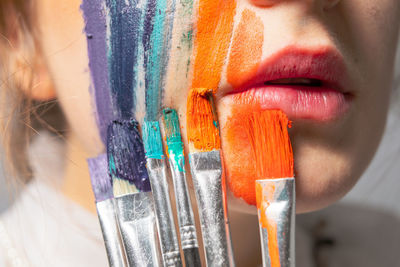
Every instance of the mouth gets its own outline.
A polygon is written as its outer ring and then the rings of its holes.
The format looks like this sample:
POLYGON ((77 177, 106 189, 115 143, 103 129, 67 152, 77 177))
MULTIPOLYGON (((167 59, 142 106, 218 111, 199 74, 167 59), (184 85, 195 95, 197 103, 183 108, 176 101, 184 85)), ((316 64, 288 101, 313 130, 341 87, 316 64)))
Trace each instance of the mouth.
POLYGON ((264 82, 264 85, 278 85, 297 86, 303 86, 318 87, 322 86, 323 82, 322 81, 317 79, 303 78, 284 78, 282 79, 278 79, 264 82))
POLYGON ((285 112, 291 120, 300 119, 306 119, 320 121, 331 121, 339 118, 347 112, 353 99, 353 93, 347 90, 348 78, 343 58, 336 50, 330 47, 307 49, 289 46, 263 61, 260 65, 256 73, 245 76, 233 87, 226 90, 221 89, 221 100, 226 101, 236 112, 243 108, 247 110, 252 109, 256 110, 279 109, 285 112))

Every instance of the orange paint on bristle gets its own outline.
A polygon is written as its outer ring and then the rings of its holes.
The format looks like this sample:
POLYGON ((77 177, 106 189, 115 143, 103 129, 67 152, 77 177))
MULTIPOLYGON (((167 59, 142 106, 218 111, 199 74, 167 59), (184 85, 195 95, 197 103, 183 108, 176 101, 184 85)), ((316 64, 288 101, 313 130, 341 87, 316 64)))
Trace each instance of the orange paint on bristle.
POLYGON ((272 199, 275 192, 275 187, 272 183, 269 187, 263 189, 263 188, 260 184, 256 184, 256 191, 257 207, 259 211, 259 222, 262 228, 266 229, 268 233, 268 248, 271 265, 273 267, 280 267, 280 261, 278 240, 277 229, 277 225, 276 221, 268 219, 267 210, 270 205, 268 199, 272 199))
POLYGON ((255 180, 277 178, 293 177, 293 153, 291 144, 288 133, 288 127, 291 127, 290 122, 285 114, 281 110, 249 111, 247 109, 233 110, 233 116, 228 119, 224 129, 224 154, 228 179, 228 183, 231 190, 236 197, 244 199, 249 204, 256 205, 255 180))
POLYGON ((247 118, 244 122, 247 127, 243 129, 247 132, 255 161, 256 175, 258 179, 283 178, 288 177, 293 177, 293 153, 288 132, 288 128, 290 125, 288 118, 285 113, 279 110, 269 110, 267 111, 256 112, 249 116, 247 118))
POLYGON ((228 81, 233 87, 237 87, 241 85, 242 81, 246 80, 247 77, 256 72, 260 63, 262 55, 262 50, 264 39, 264 26, 260 18, 258 18, 254 12, 248 9, 245 9, 242 14, 241 20, 236 30, 232 43, 228 67, 227 70, 227 77, 228 81))
POLYGON ((229 49, 233 28, 233 23, 236 10, 236 0, 199 0, 198 17, 194 45, 195 49, 194 56, 194 63, 192 88, 207 88, 211 89, 215 92, 219 84, 224 63, 229 49))
POLYGON ((211 151, 215 149, 220 149, 221 146, 218 125, 218 121, 216 120, 215 111, 210 99, 212 92, 210 89, 202 88, 197 88, 190 91, 187 102, 187 134, 190 147, 200 151, 211 151))

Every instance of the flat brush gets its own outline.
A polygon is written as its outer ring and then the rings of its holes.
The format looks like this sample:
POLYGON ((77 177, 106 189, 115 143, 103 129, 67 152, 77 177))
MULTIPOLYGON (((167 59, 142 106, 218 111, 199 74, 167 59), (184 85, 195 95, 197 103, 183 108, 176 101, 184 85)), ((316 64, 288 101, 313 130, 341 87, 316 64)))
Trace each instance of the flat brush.
POLYGON ((108 174, 107 154, 103 154, 95 158, 91 158, 87 160, 90 174, 93 191, 95 196, 97 212, 102 232, 106 250, 109 263, 109 266, 116 267, 128 267, 124 249, 119 230, 118 223, 115 211, 113 191, 111 178, 108 174))
POLYGON ((281 110, 265 110, 267 111, 252 112, 240 118, 243 126, 243 132, 247 135, 255 161, 256 178, 255 185, 256 195, 262 251, 263 267, 291 267, 295 266, 294 241, 295 229, 295 185, 293 169, 293 154, 291 144, 288 133, 288 127, 290 127, 290 123, 286 115, 281 110))
POLYGON ((219 128, 217 116, 213 100, 212 92, 207 89, 192 89, 189 93, 187 104, 187 133, 189 144, 189 159, 201 224, 202 235, 206 258, 207 266, 234 266, 234 261, 227 213, 225 185, 223 183, 223 176, 221 158, 219 128))
POLYGON ((161 250, 163 258, 164 266, 182 266, 179 247, 171 205, 169 197, 169 191, 167 179, 167 174, 162 142, 161 133, 158 121, 144 121, 142 128, 142 134, 146 155, 146 165, 149 176, 154 199, 157 222, 160 240, 161 250))
POLYGON ((186 180, 185 159, 182 139, 181 136, 179 120, 177 112, 173 109, 168 108, 163 110, 162 124, 163 126, 167 146, 169 165, 171 170, 175 193, 176 204, 178 216, 178 221, 180 233, 182 249, 184 253, 185 263, 186 267, 200 267, 201 263, 199 251, 194 217, 187 184, 186 180))
POLYGON ((138 123, 134 121, 114 121, 108 126, 107 147, 107 152, 109 167, 109 172, 113 182, 113 191, 117 207, 118 220, 121 234, 129 264, 129 266, 161 266, 159 250, 157 245, 158 241, 156 223, 153 200, 148 174, 145 165, 145 157, 143 145, 138 129, 138 123))

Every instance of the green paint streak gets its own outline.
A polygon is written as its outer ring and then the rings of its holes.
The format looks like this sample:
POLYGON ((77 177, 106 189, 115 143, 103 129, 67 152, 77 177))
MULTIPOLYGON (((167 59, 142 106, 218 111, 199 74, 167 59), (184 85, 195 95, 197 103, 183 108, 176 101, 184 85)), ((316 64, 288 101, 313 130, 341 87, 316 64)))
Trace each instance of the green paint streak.
MULTIPOLYGON (((177 44, 177 53, 175 58, 177 59, 174 67, 176 72, 177 78, 182 75, 182 70, 185 70, 185 77, 188 78, 190 70, 191 59, 193 44, 193 38, 194 34, 193 25, 193 16, 194 0, 178 0, 176 7, 176 13, 177 23, 179 26, 175 32, 179 38, 179 44, 177 44)), ((176 90, 179 91, 186 90, 187 84, 183 83, 176 85, 176 90)))
POLYGON ((159 159, 163 159, 164 158, 161 134, 159 124, 159 122, 155 121, 144 121, 142 129, 142 135, 144 144, 145 152, 147 158, 159 159))
POLYGON ((185 168, 184 165, 185 163, 183 145, 180 130, 179 119, 177 113, 174 109, 163 109, 163 120, 168 150, 169 158, 171 162, 175 169, 181 172, 185 172, 185 168))

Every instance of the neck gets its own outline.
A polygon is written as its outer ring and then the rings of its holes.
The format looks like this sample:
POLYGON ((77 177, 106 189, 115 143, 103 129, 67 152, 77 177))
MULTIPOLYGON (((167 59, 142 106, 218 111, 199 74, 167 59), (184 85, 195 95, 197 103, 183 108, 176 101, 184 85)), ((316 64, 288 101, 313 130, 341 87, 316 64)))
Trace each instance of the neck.
POLYGON ((87 152, 85 152, 79 140, 75 134, 71 133, 67 138, 66 142, 67 144, 66 150, 65 167, 64 182, 62 186, 62 191, 65 196, 78 204, 87 210, 95 214, 96 212, 95 201, 91 186, 89 173, 87 164, 86 160, 89 156, 87 152))

